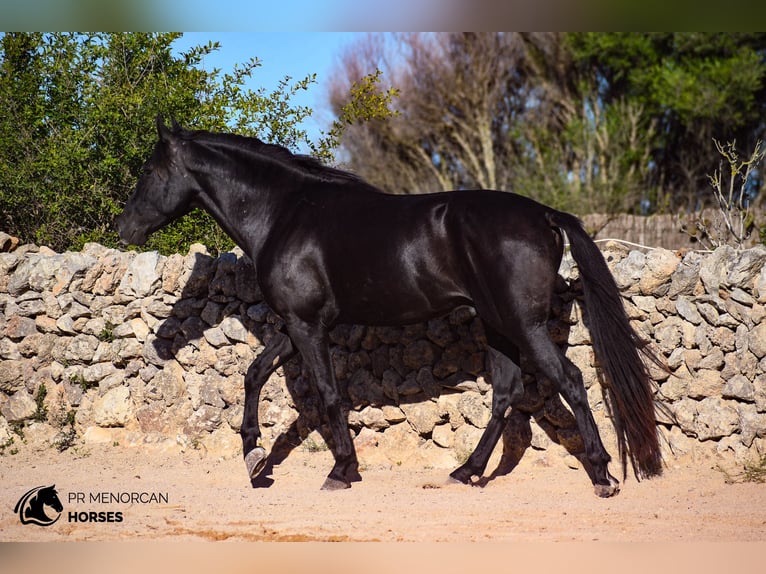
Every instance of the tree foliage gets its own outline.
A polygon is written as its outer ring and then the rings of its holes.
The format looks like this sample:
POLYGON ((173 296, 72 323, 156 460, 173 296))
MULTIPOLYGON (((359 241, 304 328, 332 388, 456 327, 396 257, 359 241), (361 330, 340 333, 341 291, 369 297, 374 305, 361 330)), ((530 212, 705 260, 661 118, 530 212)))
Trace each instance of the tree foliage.
MULTIPOLYGON (((373 35, 347 50, 331 88, 331 100, 336 111, 343 108, 351 81, 373 69, 381 69, 388 80, 400 90, 391 121, 368 123, 351 127, 342 143, 349 164, 364 176, 392 192, 409 193, 454 188, 489 187, 518 191, 572 212, 641 212, 693 209, 711 202, 706 177, 719 162, 712 138, 738 141, 744 150, 751 149, 766 129, 766 34, 650 33, 599 33, 545 34, 511 33, 373 35)), ((762 170, 755 174, 750 200, 764 180, 762 170)))
MULTIPOLYGON (((195 47, 179 55, 171 48, 179 33, 136 33, 54 34, 7 33, 0 40, 0 168, 0 229, 20 236, 25 241, 46 244, 58 250, 79 247, 88 240, 115 246, 117 239, 110 226, 135 185, 140 169, 156 140, 155 116, 175 117, 182 125, 199 129, 230 130, 294 148, 310 143, 317 154, 325 160, 332 158, 332 141, 309 142, 300 122, 312 113, 311 109, 293 105, 290 98, 316 81, 314 75, 293 83, 287 78, 272 92, 247 90, 246 83, 261 64, 255 57, 227 72, 202 68, 203 58, 220 47, 215 43, 195 47)), ((195 211, 172 226, 153 235, 148 246, 166 253, 185 250, 192 241, 204 241, 213 251, 231 248, 231 242, 206 214, 195 211)))

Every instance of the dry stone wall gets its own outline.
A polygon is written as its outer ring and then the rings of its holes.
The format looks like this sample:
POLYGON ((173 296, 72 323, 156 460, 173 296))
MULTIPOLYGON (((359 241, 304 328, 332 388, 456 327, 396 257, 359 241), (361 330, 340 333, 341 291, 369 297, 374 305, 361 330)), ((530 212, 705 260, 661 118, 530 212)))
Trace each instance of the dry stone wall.
MULTIPOLYGON (((44 247, 22 246, 0 254, 0 445, 6 454, 20 439, 67 449, 97 442, 146 448, 195 449, 228 457, 240 454, 239 428, 243 411, 243 379, 248 365, 282 324, 259 298, 250 261, 232 252, 213 259, 199 246, 186 255, 124 252, 89 243, 82 252, 57 254, 44 247)), ((732 458, 741 462, 766 452, 766 247, 737 252, 726 247, 709 254, 660 250, 630 251, 615 243, 601 246, 620 288, 632 323, 665 359, 669 370, 651 369, 657 385, 658 421, 668 459, 732 458)), ((413 464, 453 468, 471 452, 488 421, 492 390, 485 377, 484 334, 481 321, 466 307, 442 319, 404 327, 339 326, 332 333, 332 362, 346 398, 350 428, 363 464, 413 464)), ((572 415, 550 383, 524 365, 525 397, 512 413, 493 463, 509 469, 523 456, 541 464, 576 465, 583 446, 572 415)), ((326 434, 310 379, 298 358, 276 371, 263 390, 259 411, 266 447, 324 449, 326 434)), ((576 266, 565 256, 550 325, 551 335, 583 372, 591 407, 608 448, 616 456, 614 436, 602 398, 588 332, 584 325, 576 266)))

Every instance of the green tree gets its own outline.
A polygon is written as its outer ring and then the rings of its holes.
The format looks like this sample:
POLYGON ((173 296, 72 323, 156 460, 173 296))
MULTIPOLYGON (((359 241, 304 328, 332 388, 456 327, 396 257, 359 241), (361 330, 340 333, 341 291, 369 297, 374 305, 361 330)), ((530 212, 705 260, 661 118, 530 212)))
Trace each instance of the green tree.
MULTIPOLYGON (((254 58, 226 73, 201 67, 204 57, 220 47, 216 42, 196 47, 176 56, 171 45, 181 34, 165 33, 59 33, 47 34, 7 33, 0 40, 0 138, 0 229, 20 236, 22 240, 48 245, 57 250, 76 249, 88 240, 116 246, 117 238, 110 226, 135 185, 141 167, 156 141, 155 116, 175 117, 183 126, 201 129, 229 130, 293 148, 311 143, 324 160, 332 159, 332 142, 309 142, 300 122, 312 113, 310 108, 292 105, 290 98, 316 81, 314 75, 293 83, 286 77, 273 92, 247 90, 245 83, 262 63, 254 58)), ((202 241, 214 250, 228 249, 232 243, 206 214, 196 211, 152 237, 147 247, 165 252, 185 251, 191 242, 202 241)))
POLYGON ((663 195, 655 199, 655 207, 683 208, 692 209, 709 201, 706 175, 717 163, 717 152, 712 143, 713 138, 736 142, 751 150, 766 128, 763 120, 766 109, 766 33, 574 33, 567 36, 573 51, 574 64, 579 74, 589 79, 592 91, 608 107, 616 102, 627 101, 642 108, 655 127, 649 177, 655 188, 664 190, 663 195))

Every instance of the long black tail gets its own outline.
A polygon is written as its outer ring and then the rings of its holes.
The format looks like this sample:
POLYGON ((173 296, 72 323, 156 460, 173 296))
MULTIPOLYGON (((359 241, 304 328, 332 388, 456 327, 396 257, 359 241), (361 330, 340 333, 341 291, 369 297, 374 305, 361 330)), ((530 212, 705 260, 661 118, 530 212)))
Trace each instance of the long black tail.
POLYGON ((564 230, 569 240, 572 254, 580 272, 594 350, 602 372, 602 383, 607 392, 607 402, 618 439, 619 453, 625 476, 629 459, 637 479, 660 475, 662 471, 662 460, 653 402, 651 378, 640 354, 657 363, 657 359, 631 327, 614 279, 600 251, 576 217, 562 212, 554 212, 548 217, 552 224, 564 230))

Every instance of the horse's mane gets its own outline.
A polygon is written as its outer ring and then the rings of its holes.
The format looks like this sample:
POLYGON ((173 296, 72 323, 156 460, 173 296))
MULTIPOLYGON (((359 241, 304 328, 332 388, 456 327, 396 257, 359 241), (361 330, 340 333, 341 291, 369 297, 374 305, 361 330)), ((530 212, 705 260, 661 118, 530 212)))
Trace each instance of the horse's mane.
POLYGON ((255 137, 251 137, 235 134, 212 132, 204 130, 187 130, 175 125, 173 134, 183 139, 211 144, 216 147, 231 147, 240 151, 255 153, 275 161, 282 165, 323 181, 340 182, 366 183, 361 177, 349 171, 325 165, 319 160, 312 156, 294 153, 284 146, 264 142, 255 137))

